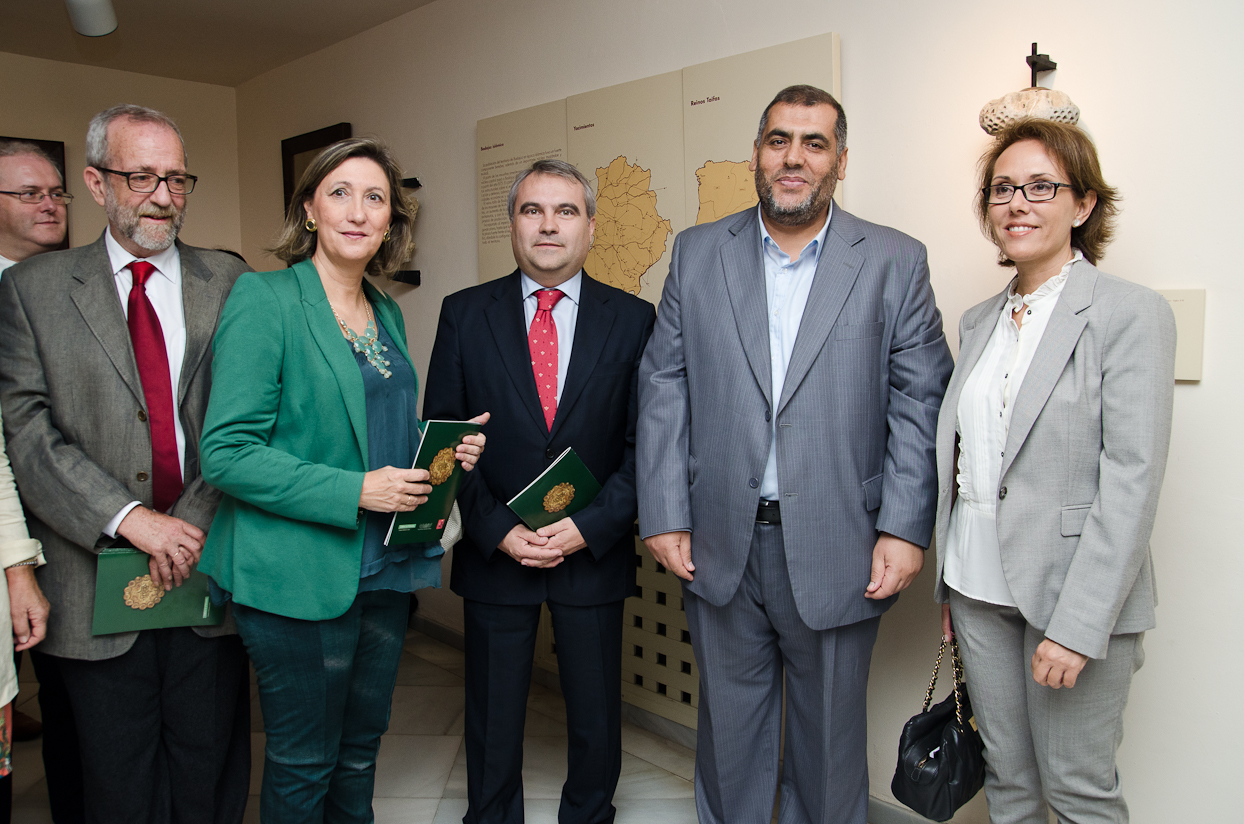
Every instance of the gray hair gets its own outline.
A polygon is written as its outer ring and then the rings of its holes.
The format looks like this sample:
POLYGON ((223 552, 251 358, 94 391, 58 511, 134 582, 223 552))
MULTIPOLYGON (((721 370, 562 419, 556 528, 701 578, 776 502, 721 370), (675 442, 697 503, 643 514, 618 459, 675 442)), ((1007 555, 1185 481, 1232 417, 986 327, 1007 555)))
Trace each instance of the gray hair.
POLYGON ((63 168, 48 152, 36 144, 24 141, 14 140, 0 140, 0 158, 7 157, 25 155, 35 156, 48 162, 57 171, 63 189, 65 180, 63 168))
POLYGON ((760 119, 756 140, 757 147, 763 138, 771 109, 780 104, 810 107, 818 105, 829 105, 837 112, 834 134, 837 156, 841 156, 847 145, 847 124, 845 112, 841 105, 832 95, 817 87, 809 85, 792 85, 780 91, 765 109, 760 119))
POLYGON ((565 161, 553 159, 545 159, 534 162, 530 167, 519 172, 510 189, 507 201, 507 211, 509 219, 513 222, 517 193, 520 185, 530 174, 543 174, 555 176, 580 184, 583 190, 587 217, 590 221, 596 215, 596 200, 589 179, 573 165, 565 161))
POLYGON ((111 166, 109 159, 108 129, 115 120, 122 118, 135 122, 162 125, 172 130, 177 136, 182 146, 183 156, 186 157, 184 140, 177 125, 168 115, 152 109, 132 104, 121 104, 101 112, 94 116, 90 122, 86 138, 86 165, 97 168, 111 166))

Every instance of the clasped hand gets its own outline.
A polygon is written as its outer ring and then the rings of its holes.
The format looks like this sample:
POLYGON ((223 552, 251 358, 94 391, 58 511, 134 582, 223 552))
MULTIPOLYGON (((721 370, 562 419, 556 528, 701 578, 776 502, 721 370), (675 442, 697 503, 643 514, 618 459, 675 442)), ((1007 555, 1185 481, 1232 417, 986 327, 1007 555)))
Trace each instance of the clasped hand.
POLYGON ((179 518, 157 512, 142 506, 135 506, 118 525, 117 534, 129 541, 133 546, 149 555, 149 571, 153 580, 161 584, 166 591, 182 584, 190 575, 202 552, 205 533, 197 527, 179 518))
POLYGON ((569 555, 587 546, 572 518, 567 517, 533 532, 528 527, 521 523, 514 526, 497 547, 524 566, 549 569, 559 565, 569 555))

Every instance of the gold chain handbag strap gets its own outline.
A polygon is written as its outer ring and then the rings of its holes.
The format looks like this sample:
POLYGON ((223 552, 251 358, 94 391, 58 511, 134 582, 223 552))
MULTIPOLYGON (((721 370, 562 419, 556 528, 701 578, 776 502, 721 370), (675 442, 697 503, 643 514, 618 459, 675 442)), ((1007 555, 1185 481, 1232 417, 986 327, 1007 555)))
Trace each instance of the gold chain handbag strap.
POLYGON ((952 667, 954 679, 953 687, 956 701, 956 716, 960 730, 966 730, 963 713, 964 692, 966 688, 964 676, 964 670, 956 637, 951 640, 952 662, 952 667))
POLYGON ((937 683, 939 670, 948 644, 951 651, 951 667, 953 675, 953 691, 955 696, 956 710, 956 716, 960 729, 965 729, 963 714, 963 692, 965 688, 964 670, 956 637, 948 642, 943 637, 923 703, 923 712, 927 712, 931 706, 933 694, 937 683))
MULTIPOLYGON (((923 705, 923 712, 927 712, 932 702, 932 698, 937 681, 940 667, 947 644, 947 641, 943 638, 926 693, 923 705)), ((956 657, 958 653, 953 653, 956 657)))

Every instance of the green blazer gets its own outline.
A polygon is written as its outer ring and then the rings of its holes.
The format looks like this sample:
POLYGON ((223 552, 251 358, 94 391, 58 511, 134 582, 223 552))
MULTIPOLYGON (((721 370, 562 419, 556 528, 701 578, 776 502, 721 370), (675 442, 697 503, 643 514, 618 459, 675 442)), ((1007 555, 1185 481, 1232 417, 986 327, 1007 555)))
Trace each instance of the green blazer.
MULTIPOLYGON (((225 493, 211 526, 199 567, 241 604, 283 616, 307 620, 325 620, 344 614, 357 594, 365 523, 358 506, 369 454, 364 385, 354 354, 343 338, 314 265, 308 259, 282 271, 247 274, 239 278, 223 310, 213 346, 212 387, 200 448, 203 477, 225 493)), ((365 282, 363 286, 376 315, 409 361, 403 316, 395 300, 365 282)))

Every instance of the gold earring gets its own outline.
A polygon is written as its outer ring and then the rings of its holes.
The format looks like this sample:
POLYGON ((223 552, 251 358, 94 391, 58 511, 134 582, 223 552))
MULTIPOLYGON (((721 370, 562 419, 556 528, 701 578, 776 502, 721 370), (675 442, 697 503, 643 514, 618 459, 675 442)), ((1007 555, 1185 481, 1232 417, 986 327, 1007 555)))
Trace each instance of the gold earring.
POLYGON ((391 237, 391 227, 387 227, 385 232, 383 236, 383 241, 389 241, 391 237))
POLYGON ((307 231, 314 234, 317 230, 317 226, 314 218, 308 217, 304 223, 304 226, 307 231))

